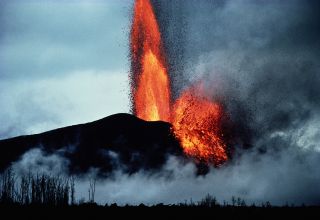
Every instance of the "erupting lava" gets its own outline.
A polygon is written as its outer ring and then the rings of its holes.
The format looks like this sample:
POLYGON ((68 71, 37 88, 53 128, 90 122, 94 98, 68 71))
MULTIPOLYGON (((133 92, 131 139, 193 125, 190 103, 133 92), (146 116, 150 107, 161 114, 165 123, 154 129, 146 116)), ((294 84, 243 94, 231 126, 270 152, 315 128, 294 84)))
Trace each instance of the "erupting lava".
POLYGON ((174 104, 172 116, 173 132, 180 141, 185 153, 190 156, 194 157, 199 161, 212 163, 217 166, 220 165, 228 159, 226 151, 226 146, 222 140, 221 127, 221 117, 223 113, 220 105, 212 102, 203 94, 199 86, 195 86, 183 92, 179 98, 174 104))
POLYGON ((133 74, 132 78, 133 82, 132 91, 134 102, 134 110, 137 116, 145 120, 152 121, 162 120, 165 121, 169 121, 170 115, 170 98, 169 79, 165 65, 165 61, 162 48, 159 28, 151 5, 149 0, 136 0, 134 10, 134 15, 131 33, 131 38, 132 70, 133 74))
POLYGON ((173 132, 180 142, 185 153, 199 162, 205 162, 218 166, 225 162, 228 158, 226 151, 227 147, 223 141, 221 130, 221 118, 223 113, 223 109, 218 103, 214 103, 204 96, 197 85, 183 92, 179 98, 171 106, 170 87, 170 81, 166 67, 165 56, 162 47, 161 36, 155 15, 151 4, 149 0, 136 0, 134 7, 134 15, 132 23, 130 44, 131 48, 131 89, 134 113, 140 118, 149 121, 155 121, 160 120, 172 123, 173 127, 173 132))

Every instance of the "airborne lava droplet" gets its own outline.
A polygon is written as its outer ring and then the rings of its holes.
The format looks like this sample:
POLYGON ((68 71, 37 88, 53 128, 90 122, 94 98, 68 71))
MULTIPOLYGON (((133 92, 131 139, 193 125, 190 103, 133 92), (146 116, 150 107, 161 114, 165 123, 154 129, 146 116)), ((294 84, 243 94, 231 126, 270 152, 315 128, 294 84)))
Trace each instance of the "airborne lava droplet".
POLYGON ((168 73, 167 73, 159 28, 151 5, 149 0, 136 0, 134 8, 134 15, 131 32, 131 40, 132 68, 133 76, 131 77, 133 80, 132 92, 134 104, 134 111, 138 117, 148 121, 155 121, 160 120, 168 122, 170 117, 170 89, 168 73))
POLYGON ((218 103, 214 103, 202 93, 198 86, 194 86, 184 91, 178 99, 172 105, 170 86, 170 79, 167 72, 165 54, 162 45, 161 36, 156 18, 151 4, 149 0, 135 0, 134 11, 130 38, 131 54, 131 92, 133 104, 133 112, 140 118, 149 121, 155 121, 160 120, 172 123, 173 127, 173 132, 178 139, 185 153, 199 162, 203 162, 217 166, 223 164, 228 158, 226 151, 227 147, 222 138, 221 130, 221 118, 223 114, 223 109, 218 103))
POLYGON ((201 91, 197 85, 183 92, 179 98, 174 104, 172 116, 173 132, 180 141, 185 153, 190 156, 195 158, 200 162, 204 162, 211 163, 218 166, 225 162, 228 159, 226 149, 227 148, 222 139, 221 128, 221 121, 223 110, 219 104, 211 102, 205 95, 201 94, 201 91))

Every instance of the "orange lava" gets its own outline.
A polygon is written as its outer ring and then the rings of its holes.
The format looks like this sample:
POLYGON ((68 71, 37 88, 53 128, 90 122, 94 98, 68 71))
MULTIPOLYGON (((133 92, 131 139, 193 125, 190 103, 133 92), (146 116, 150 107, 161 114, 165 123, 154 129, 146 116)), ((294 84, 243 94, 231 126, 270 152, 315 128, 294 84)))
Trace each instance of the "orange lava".
POLYGON ((190 156, 197 159, 200 162, 204 162, 211 163, 218 166, 225 162, 228 158, 226 151, 226 146, 222 140, 221 127, 220 128, 221 122, 220 120, 223 113, 221 106, 219 104, 211 102, 208 98, 201 94, 202 93, 199 87, 192 87, 184 92, 175 103, 173 109, 172 117, 173 131, 177 138, 179 139, 185 153, 190 156))
POLYGON ((151 5, 149 0, 136 0, 134 8, 134 14, 131 33, 131 50, 133 63, 139 63, 138 73, 134 73, 136 84, 132 89, 135 112, 139 118, 149 121, 155 121, 160 120, 165 121, 169 121, 170 115, 170 87, 168 74, 165 65, 165 61, 161 43, 161 37, 158 25, 151 5))
POLYGON ((183 92, 179 98, 171 105, 170 79, 167 72, 164 52, 162 48, 161 36, 155 15, 151 4, 149 0, 135 0, 134 11, 130 40, 132 65, 131 86, 131 90, 133 105, 133 112, 140 118, 149 121, 155 121, 160 120, 170 122, 173 126, 173 132, 178 139, 186 155, 196 159, 196 161, 211 164, 218 166, 225 162, 228 158, 226 151, 227 147, 223 141, 221 131, 221 117, 223 113, 222 107, 217 103, 210 101, 201 91, 199 86, 194 86, 183 92))

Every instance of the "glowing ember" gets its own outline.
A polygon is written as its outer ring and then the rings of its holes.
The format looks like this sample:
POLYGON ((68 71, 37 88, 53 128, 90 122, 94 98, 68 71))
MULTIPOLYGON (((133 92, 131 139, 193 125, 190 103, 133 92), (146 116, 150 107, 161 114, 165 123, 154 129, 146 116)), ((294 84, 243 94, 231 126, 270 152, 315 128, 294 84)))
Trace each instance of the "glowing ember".
POLYGON ((176 102, 174 105, 172 121, 173 127, 173 131, 180 141, 185 153, 190 156, 194 157, 199 161, 212 163, 217 166, 220 165, 228 159, 226 151, 226 146, 221 138, 222 138, 222 134, 220 134, 221 128, 220 126, 221 122, 222 110, 220 105, 212 102, 201 94, 199 87, 194 87, 184 92, 176 102))
POLYGON ((226 151, 227 148, 223 141, 221 131, 221 118, 223 111, 220 105, 212 102, 204 96, 198 86, 186 90, 176 101, 170 110, 171 101, 170 98, 170 83, 166 67, 164 53, 162 47, 161 37, 158 25, 153 10, 152 6, 149 0, 136 0, 134 8, 134 14, 131 32, 131 59, 132 63, 131 76, 131 89, 134 113, 140 118, 149 121, 153 121, 160 120, 172 123, 175 136, 179 139, 185 153, 199 162, 205 162, 219 166, 228 159, 226 151))
POLYGON ((151 5, 149 0, 136 0, 134 10, 134 15, 131 33, 131 45, 132 61, 135 65, 133 68, 133 79, 135 84, 132 88, 132 92, 134 104, 135 112, 137 116, 145 120, 152 121, 160 120, 169 121, 170 115, 170 94, 168 74, 164 64, 164 57, 161 46, 161 39, 158 25, 151 5))

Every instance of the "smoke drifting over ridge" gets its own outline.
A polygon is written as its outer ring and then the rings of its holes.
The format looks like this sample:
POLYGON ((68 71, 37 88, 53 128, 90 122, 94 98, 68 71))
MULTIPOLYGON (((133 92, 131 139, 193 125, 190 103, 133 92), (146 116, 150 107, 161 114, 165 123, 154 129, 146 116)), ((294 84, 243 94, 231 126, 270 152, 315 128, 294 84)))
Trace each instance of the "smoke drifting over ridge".
POLYGON ((306 142, 303 147, 310 147, 317 148, 316 143, 319 139, 319 132, 315 126, 319 114, 320 98, 318 94, 320 82, 320 66, 318 61, 320 48, 320 4, 316 1, 292 1, 288 2, 278 1, 252 1, 248 0, 230 1, 191 1, 181 4, 177 1, 155 3, 165 41, 165 45, 169 55, 168 59, 173 71, 169 74, 175 79, 173 86, 178 93, 188 85, 190 81, 199 80, 205 80, 208 90, 214 98, 222 101, 230 113, 231 118, 242 128, 247 128, 250 132, 250 139, 255 146, 266 148, 294 145, 306 142), (308 140, 301 141, 308 135, 308 140))
MULTIPOLYGON (((220 101, 224 104, 235 127, 235 136, 238 140, 237 144, 244 147, 252 147, 250 153, 244 152, 245 156, 240 159, 236 156, 235 161, 239 159, 241 164, 246 164, 253 169, 244 169, 241 178, 247 178, 252 177, 243 193, 248 196, 254 194, 256 198, 269 194, 276 195, 271 200, 284 202, 285 198, 280 195, 284 187, 296 189, 287 194, 289 199, 297 203, 305 201, 319 203, 319 190, 314 189, 319 182, 319 174, 316 168, 319 162, 319 150, 320 130, 317 126, 320 120, 319 115, 320 98, 319 94, 320 80, 320 66, 318 61, 320 53, 320 4, 316 1, 292 1, 288 2, 278 1, 254 1, 250 0, 228 1, 195 1, 191 0, 183 3, 176 1, 153 1, 168 55, 169 71, 173 81, 173 90, 176 96, 191 83, 198 80, 205 81, 208 94, 211 94, 213 99, 220 101), (282 187, 272 181, 276 176, 281 177, 282 187), (262 194, 261 185, 265 185, 268 190, 262 194), (308 173, 306 178, 303 169, 308 173), (284 171, 282 175, 279 170, 284 171)), ((231 188, 220 189, 225 192, 234 189, 241 189, 240 184, 235 183, 231 188)), ((229 182, 230 178, 224 177, 221 182, 229 182)), ((219 189, 216 184, 213 188, 219 189)))
MULTIPOLYGON (((275 154, 266 154, 262 156, 255 151, 247 151, 243 156, 224 166, 219 169, 211 169, 207 175, 203 176, 195 176, 196 168, 193 163, 187 163, 176 157, 169 157, 166 163, 161 170, 152 173, 141 170, 133 174, 129 174, 120 169, 115 171, 109 178, 98 179, 96 187, 96 202, 101 203, 136 204, 144 203, 149 205, 162 202, 168 204, 189 201, 198 201, 208 193, 215 195, 219 202, 226 201, 230 203, 232 196, 241 197, 248 203, 254 202, 258 205, 262 202, 270 201, 274 205, 294 204, 299 205, 303 203, 308 204, 319 204, 319 198, 320 194, 318 188, 320 181, 320 177, 316 167, 313 166, 320 160, 319 154, 311 154, 307 152, 302 153, 293 150, 275 154)), ((52 174, 52 167, 56 168, 63 167, 68 163, 65 159, 58 155, 45 156, 41 150, 37 149, 26 153, 24 157, 18 162, 12 165, 18 174, 28 171, 26 167, 33 168, 34 172, 38 171, 46 173, 52 174)), ((97 169, 93 169, 89 172, 76 177, 76 195, 77 199, 87 198, 90 179, 94 178, 97 173, 97 169)), ((63 169, 58 172, 53 174, 62 174, 63 169)))
MULTIPOLYGON (((192 198, 196 201, 208 193, 215 195, 219 201, 230 200, 232 196, 239 196, 250 202, 269 201, 276 204, 295 203, 320 204, 320 175, 318 168, 320 157, 319 149, 320 133, 318 126, 320 121, 319 114, 320 98, 318 94, 320 83, 320 68, 318 60, 320 51, 319 4, 314 1, 292 1, 286 3, 281 1, 198 1, 194 0, 186 1, 182 4, 177 0, 171 1, 154 1, 155 11, 160 22, 161 32, 164 38, 170 69, 170 75, 174 80, 174 91, 179 94, 191 81, 204 79, 208 94, 224 104, 235 126, 238 145, 251 148, 247 150, 238 149, 232 161, 219 169, 211 169, 206 176, 196 176, 194 164, 181 162, 179 158, 170 157, 162 170, 152 174, 141 171, 131 175, 126 174, 120 170, 114 173, 113 178, 99 180, 97 187, 97 202, 141 203, 180 202, 192 198)), ((88 185, 83 179, 77 191, 79 196, 86 197, 88 185)), ((42 160, 42 164, 53 159, 65 163, 61 158, 51 157, 42 160)), ((19 164, 27 160, 23 160, 14 165, 19 169, 19 164)), ((40 154, 38 150, 32 153, 40 154)))

